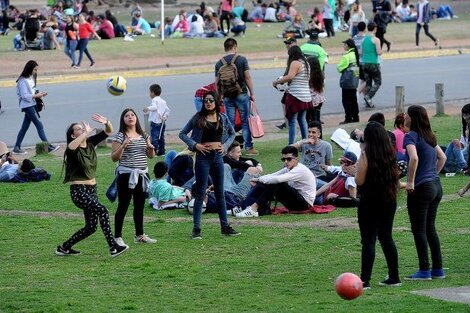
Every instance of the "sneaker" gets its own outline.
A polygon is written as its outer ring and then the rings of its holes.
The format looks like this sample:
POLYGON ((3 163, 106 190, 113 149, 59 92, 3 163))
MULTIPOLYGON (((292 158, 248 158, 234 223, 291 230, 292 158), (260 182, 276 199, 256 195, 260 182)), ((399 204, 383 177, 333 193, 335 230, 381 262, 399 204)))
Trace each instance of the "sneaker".
POLYGON ((80 66, 76 65, 71 66, 75 69, 80 69, 80 66))
POLYGON ((8 27, 4 32, 3 35, 6 36, 9 34, 10 30, 8 27))
POLYGON ((14 147, 13 152, 15 154, 22 155, 27 154, 27 152, 23 150, 19 147, 14 147))
POLYGON ((428 271, 422 270, 424 271, 420 270, 415 273, 411 275, 405 277, 405 280, 432 280, 431 273, 431 271, 427 270, 428 271))
POLYGON ((367 107, 369 108, 373 108, 375 107, 372 102, 372 100, 368 97, 366 96, 363 98, 365 102, 367 107))
POLYGON ((192 239, 195 240, 201 240, 202 238, 201 233, 201 229, 199 228, 193 228, 192 235, 192 239))
POLYGON ((221 227, 221 231, 222 235, 229 236, 238 236, 241 234, 235 230, 229 225, 221 227))
POLYGON ((60 149, 60 146, 57 146, 49 145, 48 150, 49 153, 52 153, 60 149))
POLYGON ((79 255, 81 251, 75 250, 71 248, 67 250, 62 247, 63 246, 58 246, 55 252, 56 255, 61 256, 72 256, 79 255))
POLYGON ((442 279, 446 278, 445 273, 443 269, 432 269, 431 271, 431 275, 432 279, 442 279))
POLYGON ((253 156, 259 155, 259 153, 253 146, 251 149, 245 150, 245 153, 243 154, 248 155, 255 155, 253 156))
POLYGON ((241 207, 237 206, 233 208, 232 207, 231 213, 234 217, 237 214, 242 212, 244 210, 241 207))
POLYGON ((125 242, 123 241, 122 237, 116 237, 115 240, 116 244, 120 246, 126 246, 125 242))
POLYGON ((363 290, 367 290, 371 289, 370 282, 366 281, 368 282, 363 282, 363 290))
POLYGON ((235 217, 240 218, 258 217, 259 216, 258 212, 253 211, 250 205, 246 209, 239 213, 235 215, 235 217))
POLYGON ((153 244, 157 242, 157 240, 149 237, 145 234, 137 236, 135 236, 134 242, 137 243, 149 243, 153 244))
POLYGON ((116 257, 120 255, 129 249, 129 246, 125 245, 124 246, 120 245, 118 245, 113 248, 110 249, 111 258, 112 257, 116 257))
POLYGON ((399 279, 394 279, 386 278, 384 281, 380 282, 379 283, 380 286, 387 286, 394 287, 398 287, 402 285, 399 279))
POLYGON ((279 130, 284 130, 282 129, 286 128, 286 123, 281 123, 283 124, 275 125, 279 130))
POLYGON ((91 62, 90 67, 94 67, 95 63, 96 62, 91 62))

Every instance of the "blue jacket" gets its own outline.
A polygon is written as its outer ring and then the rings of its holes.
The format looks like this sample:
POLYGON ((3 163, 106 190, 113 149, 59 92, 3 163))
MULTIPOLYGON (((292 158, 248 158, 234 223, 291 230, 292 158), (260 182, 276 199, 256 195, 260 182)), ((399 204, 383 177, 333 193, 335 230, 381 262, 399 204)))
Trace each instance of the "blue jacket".
MULTIPOLYGON (((201 142, 203 131, 201 128, 194 128, 196 114, 192 117, 179 133, 179 138, 188 146, 191 151, 196 151, 195 148, 196 144, 201 142), (190 138, 187 134, 192 131, 190 138)), ((231 123, 228 118, 225 114, 220 113, 219 116, 222 123, 223 128, 222 137, 222 142, 225 152, 228 151, 229 146, 231 145, 235 138, 235 132, 231 123)))
POLYGON ((423 4, 420 2, 418 2, 416 6, 417 14, 417 18, 419 21, 419 11, 420 11, 419 7, 420 5, 424 5, 423 10, 423 16, 422 20, 424 24, 429 24, 429 23, 431 19, 431 13, 429 7, 429 2, 427 2, 424 4, 423 4))

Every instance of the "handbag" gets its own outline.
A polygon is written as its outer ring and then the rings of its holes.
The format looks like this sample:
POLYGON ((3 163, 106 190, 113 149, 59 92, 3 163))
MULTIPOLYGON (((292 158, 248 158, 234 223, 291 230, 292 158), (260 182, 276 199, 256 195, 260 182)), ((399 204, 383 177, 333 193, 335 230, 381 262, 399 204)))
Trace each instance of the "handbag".
POLYGON ((251 134, 253 138, 259 138, 264 136, 264 126, 262 121, 259 115, 256 107, 254 101, 250 101, 250 112, 248 117, 248 121, 251 134))
POLYGON ((117 180, 118 176, 116 175, 113 181, 106 191, 106 196, 109 200, 110 202, 114 203, 117 197, 118 192, 117 187, 117 180))
POLYGON ((358 75, 356 74, 357 70, 357 68, 354 64, 350 64, 341 74, 340 81, 340 87, 343 89, 357 89, 359 81, 358 75))
MULTIPOLYGON (((45 105, 42 99, 43 98, 36 98, 35 100, 36 104, 35 105, 35 109, 38 114, 39 118, 40 117, 39 112, 41 112, 45 107, 45 105)), ((40 91, 36 90, 35 94, 40 93, 38 92, 40 91)))

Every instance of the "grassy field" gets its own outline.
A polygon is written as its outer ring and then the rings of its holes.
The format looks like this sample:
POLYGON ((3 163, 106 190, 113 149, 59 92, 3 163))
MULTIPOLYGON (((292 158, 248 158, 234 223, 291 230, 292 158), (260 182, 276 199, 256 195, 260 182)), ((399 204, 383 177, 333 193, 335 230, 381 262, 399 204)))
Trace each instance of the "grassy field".
MULTIPOLYGON (((89 48, 96 60, 111 59, 116 60, 117 63, 134 58, 146 58, 218 55, 223 54, 222 47, 223 39, 168 39, 162 46, 159 38, 144 36, 138 38, 133 42, 124 42, 121 38, 112 40, 90 41, 89 48)), ((278 51, 284 51, 284 46, 277 37, 285 26, 285 23, 265 23, 257 25, 249 22, 246 36, 237 38, 239 42, 239 49, 241 53, 256 53, 278 51)), ((460 18, 449 21, 432 21, 430 28, 431 32, 440 39, 443 47, 454 45, 458 41, 470 38, 469 15, 470 3, 454 1, 453 5, 460 18)), ((33 58, 39 61, 48 60, 52 57, 65 62, 66 58, 63 57, 63 51, 31 51, 24 53, 13 52, 11 40, 15 32, 8 36, 0 36, 0 52, 4 60, 18 61, 27 58, 33 58)), ((414 48, 415 23, 404 23, 398 24, 394 23, 389 25, 386 36, 393 44, 392 49, 405 50, 414 48)), ((327 51, 336 50, 342 52, 342 42, 349 34, 345 32, 338 32, 336 38, 320 40, 327 51)), ((144 9, 144 15, 150 22, 159 19, 159 10, 154 8, 144 9)), ((126 24, 131 20, 125 8, 112 8, 113 12, 119 11, 121 22, 126 24)), ((181 8, 195 8, 197 4, 187 4, 176 7, 171 7, 167 13, 171 16, 181 8)), ((305 1, 299 1, 299 10, 305 14, 307 10, 312 8, 312 4, 305 1)), ((433 48, 432 42, 426 38, 422 33, 422 47, 433 48)), ((370 3, 365 3, 365 12, 370 16, 370 3)), ((105 10, 99 8, 94 11, 99 13, 105 10)))
MULTIPOLYGON (((268 216, 251 220, 230 220, 235 228, 243 234, 238 238, 225 238, 221 236, 216 216, 208 213, 203 218, 203 241, 190 240, 191 217, 183 210, 157 212, 146 208, 146 233, 160 241, 154 245, 131 245, 131 249, 125 254, 115 259, 110 258, 104 238, 100 231, 75 247, 83 252, 77 257, 61 258, 54 255, 54 248, 83 224, 80 212, 71 202, 67 186, 60 183, 61 161, 59 157, 45 156, 32 159, 36 164, 45 168, 53 174, 52 181, 32 184, 2 184, 0 212, 0 286, 1 291, 0 312, 176 312, 180 311, 213 312, 469 312, 469 306, 412 295, 411 290, 469 285, 470 265, 468 258, 470 229, 467 218, 470 213, 468 198, 462 199, 454 194, 470 178, 459 175, 450 178, 442 177, 445 199, 441 204, 437 224, 440 236, 447 275, 446 280, 427 282, 405 282, 401 288, 383 288, 376 285, 387 274, 384 257, 378 246, 372 281, 372 289, 356 300, 348 302, 339 298, 334 291, 334 280, 340 273, 348 271, 358 273, 360 268, 360 242, 355 209, 338 209, 326 215, 286 216, 268 216)), ((417 270, 417 259, 405 205, 404 193, 401 191, 394 229, 394 235, 398 248, 401 277, 417 270)), ((109 149, 100 148, 98 174, 99 196, 113 216, 116 206, 105 199, 104 192, 112 179, 114 166, 109 157, 109 149)), ((257 143, 261 154, 258 158, 268 173, 280 168, 279 152, 287 140, 257 143)), ((445 144, 459 133, 460 121, 457 117, 432 118, 432 124, 441 144, 445 144)), ((130 219, 125 222, 123 238, 130 243, 133 235, 133 223, 130 219)), ((335 159, 339 157, 339 150, 334 150, 335 159)))

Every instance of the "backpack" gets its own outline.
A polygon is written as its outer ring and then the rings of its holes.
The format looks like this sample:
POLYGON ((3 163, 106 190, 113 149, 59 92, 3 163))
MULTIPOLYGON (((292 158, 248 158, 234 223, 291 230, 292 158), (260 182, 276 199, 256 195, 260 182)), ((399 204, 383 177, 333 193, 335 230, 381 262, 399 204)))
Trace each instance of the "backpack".
POLYGON ((221 95, 228 98, 234 98, 238 96, 242 91, 242 89, 238 81, 239 77, 237 68, 235 62, 238 56, 239 55, 235 54, 229 64, 224 58, 221 59, 222 65, 217 73, 218 83, 218 89, 221 95))

